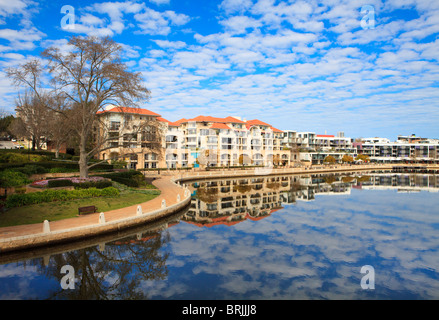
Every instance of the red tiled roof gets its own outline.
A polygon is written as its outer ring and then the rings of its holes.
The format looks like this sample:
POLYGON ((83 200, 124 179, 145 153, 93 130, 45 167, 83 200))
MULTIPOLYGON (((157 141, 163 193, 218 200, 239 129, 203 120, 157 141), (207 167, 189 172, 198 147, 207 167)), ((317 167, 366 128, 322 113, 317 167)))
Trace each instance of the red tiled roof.
POLYGON ((169 125, 172 126, 178 126, 182 123, 187 122, 188 120, 184 118, 181 119, 174 122, 170 122, 169 125))
POLYGON ((273 132, 275 132, 282 133, 283 131, 279 129, 272 127, 271 128, 273 132))
POLYGON ((161 122, 165 122, 170 123, 170 121, 161 117, 157 117, 157 120, 161 122))
POLYGON ((316 137, 329 137, 327 138, 332 137, 336 137, 333 135, 316 135, 316 137))
POLYGON ((108 110, 98 111, 97 114, 101 114, 109 112, 120 113, 125 113, 138 114, 154 116, 160 117, 160 115, 156 113, 149 110, 140 108, 120 107, 112 107, 114 108, 108 110))
POLYGON ((257 119, 253 119, 255 120, 250 120, 246 121, 246 124, 253 125, 260 125, 267 126, 271 127, 271 125, 257 119))
POLYGON ((215 123, 209 128, 212 129, 232 129, 224 123, 215 123))
POLYGON ((178 121, 182 121, 179 123, 188 122, 211 122, 230 123, 244 123, 244 122, 233 117, 229 116, 225 118, 221 118, 208 116, 201 116, 203 115, 190 119, 182 119, 178 121))

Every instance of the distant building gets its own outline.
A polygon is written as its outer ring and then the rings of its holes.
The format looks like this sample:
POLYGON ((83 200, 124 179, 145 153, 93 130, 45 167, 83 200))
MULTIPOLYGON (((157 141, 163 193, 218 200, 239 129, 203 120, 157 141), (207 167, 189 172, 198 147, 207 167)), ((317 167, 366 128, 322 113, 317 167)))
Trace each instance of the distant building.
POLYGON ((372 161, 381 162, 435 162, 437 163, 439 159, 439 140, 435 139, 422 138, 413 136, 398 136, 397 141, 393 142, 386 138, 370 138, 362 139, 361 143, 356 144, 356 146, 358 153, 368 155, 372 161))

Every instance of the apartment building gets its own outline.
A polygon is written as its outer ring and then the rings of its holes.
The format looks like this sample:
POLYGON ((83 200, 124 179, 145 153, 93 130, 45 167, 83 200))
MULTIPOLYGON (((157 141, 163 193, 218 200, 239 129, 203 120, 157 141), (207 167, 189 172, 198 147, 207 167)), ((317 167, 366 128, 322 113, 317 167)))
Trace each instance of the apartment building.
POLYGON ((405 161, 409 162, 413 161, 418 162, 439 162, 439 140, 435 139, 421 138, 413 136, 408 137, 404 136, 399 136, 397 141, 393 142, 386 138, 368 138, 364 139, 356 146, 359 154, 364 154, 369 156, 372 161, 383 162, 396 162, 405 161))
POLYGON ((221 118, 209 116, 199 116, 191 119, 181 119, 175 122, 168 122, 168 130, 166 134, 166 161, 167 167, 173 168, 193 166, 197 167, 226 166, 255 165, 267 166, 276 165, 288 165, 290 161, 290 152, 284 149, 281 142, 283 135, 282 131, 258 119, 250 120, 242 120, 238 117, 231 117, 221 118))
POLYGON ((261 166, 284 165, 290 165, 290 150, 284 150, 282 143, 283 131, 257 119, 247 121, 236 117, 221 118, 208 116, 200 116, 190 119, 184 118, 174 122, 164 119, 158 114, 146 109, 112 107, 99 113, 95 141, 99 141, 104 147, 98 158, 105 160, 119 159, 127 162, 128 168, 136 169, 145 168, 170 168, 228 166, 253 165, 261 166))
POLYGON ((322 164, 325 158, 329 155, 333 156, 337 162, 341 162, 342 157, 347 154, 354 157, 357 153, 357 150, 354 146, 351 138, 345 137, 343 132, 338 132, 337 135, 317 134, 313 132, 298 132, 290 130, 284 130, 283 134, 282 145, 283 145, 291 150, 291 161, 301 161, 302 163, 315 164, 322 164))
POLYGON ((99 155, 99 159, 106 160, 113 160, 126 161, 128 169, 151 168, 165 167, 164 156, 164 151, 165 145, 164 134, 167 130, 167 122, 158 114, 146 109, 136 108, 117 107, 113 106, 103 111, 98 112, 98 119, 95 134, 95 142, 100 145, 102 150, 99 155))

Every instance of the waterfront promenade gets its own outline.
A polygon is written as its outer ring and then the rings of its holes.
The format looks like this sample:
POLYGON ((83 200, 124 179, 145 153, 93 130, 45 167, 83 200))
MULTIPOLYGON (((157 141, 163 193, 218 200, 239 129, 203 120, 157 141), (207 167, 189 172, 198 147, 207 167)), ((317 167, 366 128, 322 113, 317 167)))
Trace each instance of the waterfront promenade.
POLYGON ((275 175, 335 173, 380 170, 391 171, 396 164, 366 164, 364 165, 334 165, 278 169, 270 168, 255 168, 243 170, 238 169, 178 171, 166 171, 159 174, 155 172, 150 172, 145 175, 156 177, 153 183, 161 192, 159 196, 145 203, 102 213, 96 213, 84 215, 58 221, 27 225, 0 228, 0 253, 33 248, 77 240, 117 231, 148 223, 180 211, 189 205, 191 197, 189 190, 185 186, 185 182, 203 179, 214 179, 221 178, 275 175))

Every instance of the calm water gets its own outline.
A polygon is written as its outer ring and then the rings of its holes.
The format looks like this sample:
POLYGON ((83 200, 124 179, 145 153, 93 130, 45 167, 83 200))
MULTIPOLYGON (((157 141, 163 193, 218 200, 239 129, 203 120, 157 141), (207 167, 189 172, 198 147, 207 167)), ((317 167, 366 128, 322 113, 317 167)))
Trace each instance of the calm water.
POLYGON ((118 239, 100 239, 71 248, 55 248, 51 251, 33 252, 34 256, 8 257, 0 255, 0 299, 277 299, 439 299, 439 176, 370 174, 366 175, 302 177, 295 176, 199 182, 192 186, 193 196, 191 208, 161 224, 136 230, 118 239), (65 264, 75 268, 75 289, 62 289, 60 284, 64 275, 60 270, 65 264), (366 274, 361 273, 361 267, 366 265, 374 267, 374 289, 361 289, 361 280, 366 274))

